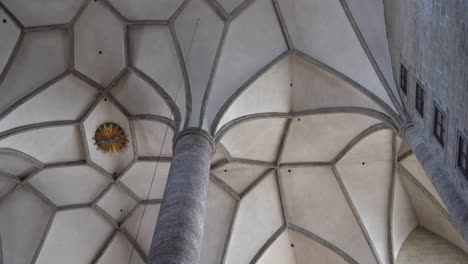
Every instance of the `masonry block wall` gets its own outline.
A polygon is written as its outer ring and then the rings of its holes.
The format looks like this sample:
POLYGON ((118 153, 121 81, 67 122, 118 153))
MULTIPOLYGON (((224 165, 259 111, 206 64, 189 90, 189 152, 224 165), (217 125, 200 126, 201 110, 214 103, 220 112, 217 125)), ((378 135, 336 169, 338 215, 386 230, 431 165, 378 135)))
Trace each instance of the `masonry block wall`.
POLYGON ((399 90, 402 101, 414 124, 420 131, 428 145, 450 173, 450 178, 465 201, 468 205, 468 179, 457 167, 458 138, 460 133, 468 138, 468 0, 384 0, 387 30, 394 73, 399 86, 401 63, 408 69, 408 84, 407 95, 399 90), (445 146, 441 145, 433 135, 433 129, 435 105, 445 113, 447 120, 445 140, 445 146), (417 81, 421 83, 425 90, 424 118, 420 116, 415 107, 416 85, 417 81))

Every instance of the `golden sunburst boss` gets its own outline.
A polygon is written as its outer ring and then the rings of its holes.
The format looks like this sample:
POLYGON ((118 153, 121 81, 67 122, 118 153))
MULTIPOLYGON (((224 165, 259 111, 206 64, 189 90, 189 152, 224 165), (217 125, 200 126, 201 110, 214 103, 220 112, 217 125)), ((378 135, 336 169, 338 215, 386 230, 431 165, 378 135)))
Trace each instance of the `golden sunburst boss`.
POLYGON ((127 145, 128 141, 127 135, 121 127, 116 124, 111 122, 106 122, 108 123, 101 124, 97 129, 95 133, 94 139, 94 143, 97 147, 97 148, 105 153, 110 155, 117 154, 123 151, 127 145))

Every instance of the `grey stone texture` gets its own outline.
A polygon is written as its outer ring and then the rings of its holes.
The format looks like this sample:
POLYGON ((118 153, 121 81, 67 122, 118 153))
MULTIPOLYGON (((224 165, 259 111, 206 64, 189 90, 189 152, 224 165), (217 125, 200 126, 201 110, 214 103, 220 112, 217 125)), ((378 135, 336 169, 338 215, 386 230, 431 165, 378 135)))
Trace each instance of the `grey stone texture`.
POLYGON ((199 130, 185 129, 176 137, 173 158, 163 199, 148 259, 148 264, 192 264, 199 263, 203 232, 211 160, 214 150, 212 138, 206 133, 199 130))
POLYGON ((418 227, 412 232, 403 245, 395 263, 398 264, 468 264, 468 255, 452 244, 435 234, 421 227, 418 227))
POLYGON ((447 208, 454 221, 457 225, 458 229, 465 241, 468 241, 468 206, 457 191, 452 181, 447 180, 450 176, 450 172, 446 170, 445 166, 434 156, 434 152, 429 149, 425 140, 421 135, 417 127, 412 126, 405 130, 405 135, 407 140, 410 144, 413 151, 421 164, 431 179, 432 182, 447 208))
POLYGON ((447 206, 452 216, 464 235, 464 239, 468 242, 468 212, 456 211, 468 209, 468 180, 457 167, 457 159, 458 137, 459 133, 468 136, 468 0, 462 0, 447 1, 441 0, 384 0, 388 37, 394 73, 399 87, 400 73, 400 65, 404 64, 408 70, 408 92, 406 96, 400 89, 400 96, 414 126, 417 131, 408 130, 406 136, 447 206), (433 135, 434 106, 442 110, 447 118, 447 128, 444 148, 433 135), (423 119, 415 109, 415 94, 417 80, 421 83, 426 91, 424 113, 423 119))

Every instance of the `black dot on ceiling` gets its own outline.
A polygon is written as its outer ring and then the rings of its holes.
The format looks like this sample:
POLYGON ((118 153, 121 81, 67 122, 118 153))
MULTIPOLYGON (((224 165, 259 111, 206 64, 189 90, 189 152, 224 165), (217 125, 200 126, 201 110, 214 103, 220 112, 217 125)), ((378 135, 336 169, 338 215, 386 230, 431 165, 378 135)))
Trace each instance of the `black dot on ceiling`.
POLYGON ((294 247, 294 244, 291 244, 291 247, 294 247))
POLYGON ((107 101, 107 98, 104 98, 104 101, 107 101))
POLYGON ((299 121, 301 121, 301 118, 296 119, 299 121))
POLYGON ((367 163, 363 162, 362 161, 362 165, 365 165, 367 163))
POLYGON ((3 23, 7 23, 7 20, 5 19, 3 19, 3 23))
POLYGON ((292 170, 288 169, 288 172, 291 173, 291 171, 292 170))
POLYGON ((120 212, 123 212, 123 209, 120 209, 120 212))
POLYGON ((102 54, 103 52, 101 50, 97 53, 102 54))
POLYGON ((224 172, 227 172, 227 170, 224 170, 224 172))
POLYGON ((294 84, 290 83, 290 87, 294 86, 292 85, 294 84))
POLYGON ((115 172, 112 174, 115 176, 118 174, 115 172))

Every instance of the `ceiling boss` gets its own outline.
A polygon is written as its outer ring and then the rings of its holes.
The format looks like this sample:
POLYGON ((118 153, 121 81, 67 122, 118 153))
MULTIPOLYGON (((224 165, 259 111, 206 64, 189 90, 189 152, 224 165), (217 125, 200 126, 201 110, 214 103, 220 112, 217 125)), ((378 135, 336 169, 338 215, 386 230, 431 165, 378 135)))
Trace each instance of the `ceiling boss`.
POLYGON ((110 155, 114 155, 119 153, 123 151, 127 145, 128 141, 128 137, 124 130, 118 125, 111 122, 107 122, 100 125, 96 130, 95 135, 93 139, 97 148, 105 153, 110 155))

